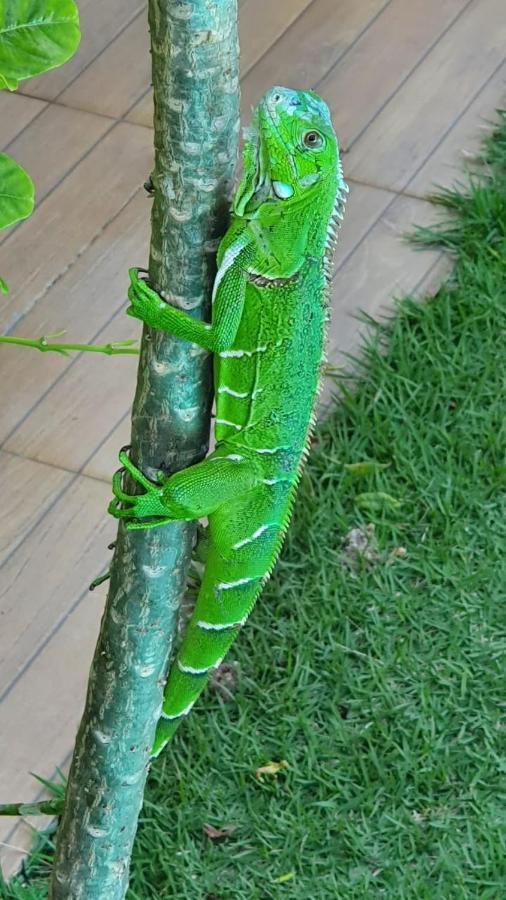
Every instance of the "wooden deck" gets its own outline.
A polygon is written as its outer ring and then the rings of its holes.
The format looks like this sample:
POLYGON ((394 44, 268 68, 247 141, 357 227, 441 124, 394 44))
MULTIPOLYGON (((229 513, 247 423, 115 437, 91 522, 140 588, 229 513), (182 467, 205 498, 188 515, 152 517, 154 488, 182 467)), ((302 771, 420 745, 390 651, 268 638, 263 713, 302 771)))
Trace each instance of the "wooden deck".
MULTIPOLYGON (((329 102, 344 151, 343 165, 352 190, 337 257, 330 356, 334 362, 357 347, 360 327, 353 315, 361 308, 375 314, 397 293, 426 290, 441 274, 442 261, 438 252, 413 252, 399 239, 412 223, 432 221, 434 213, 422 198, 434 182, 449 184, 475 149, 484 124, 504 96, 506 24, 503 0, 273 0, 241 0, 243 117, 267 87, 275 83, 318 89, 329 102)), ((86 585, 106 567, 115 526, 105 513, 118 449, 127 439, 136 363, 134 358, 65 357, 0 346, 0 442, 2 515, 0 523, 0 800, 33 800, 40 792, 29 771, 48 777, 68 764, 105 593, 103 588, 90 595, 86 585)), ((124 315, 127 267, 146 260, 150 206, 142 187, 152 159, 151 105, 146 14, 143 0, 81 0, 83 43, 77 56, 65 67, 24 85, 20 94, 0 93, 1 143, 32 173, 39 193, 36 214, 19 228, 0 234, 0 271, 13 292, 0 303, 0 329, 31 337, 66 329, 70 340, 103 342, 139 336, 139 325, 124 315)), ((6 875, 15 870, 32 836, 26 823, 0 819, 0 857, 6 875)))

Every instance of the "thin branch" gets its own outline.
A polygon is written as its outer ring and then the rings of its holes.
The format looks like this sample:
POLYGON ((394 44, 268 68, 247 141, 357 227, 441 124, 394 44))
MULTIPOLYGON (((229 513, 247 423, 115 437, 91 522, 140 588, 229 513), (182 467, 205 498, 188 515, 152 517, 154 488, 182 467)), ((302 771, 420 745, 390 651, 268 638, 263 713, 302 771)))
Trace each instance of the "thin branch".
POLYGON ((139 348, 134 346, 137 342, 134 340, 128 340, 108 343, 103 345, 84 344, 74 343, 51 343, 49 339, 60 337, 66 332, 62 331, 54 334, 32 339, 14 336, 0 335, 0 344, 10 344, 28 347, 44 352, 56 352, 68 357, 69 351, 101 353, 108 355, 139 355, 139 348))
POLYGON ((22 803, 0 804, 0 816, 19 816, 48 815, 53 816, 62 814, 64 803, 64 798, 53 798, 53 799, 30 803, 22 803))

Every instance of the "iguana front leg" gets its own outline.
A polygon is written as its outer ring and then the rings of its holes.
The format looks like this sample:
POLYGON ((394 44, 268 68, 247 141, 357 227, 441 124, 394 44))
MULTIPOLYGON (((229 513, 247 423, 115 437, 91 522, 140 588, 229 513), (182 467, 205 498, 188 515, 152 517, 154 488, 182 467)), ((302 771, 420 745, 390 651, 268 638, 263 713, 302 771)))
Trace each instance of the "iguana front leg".
POLYGON ((141 320, 153 328, 161 330, 192 342, 212 352, 219 352, 230 348, 236 335, 242 315, 247 279, 247 266, 253 255, 254 245, 246 240, 245 236, 240 234, 225 252, 214 282, 213 295, 212 320, 211 325, 194 318, 183 311, 169 304, 139 276, 139 271, 136 267, 129 270, 130 284, 128 295, 131 305, 127 310, 127 314, 141 320))
POLYGON ((113 476, 113 492, 116 498, 109 504, 109 513, 117 518, 132 519, 156 519, 148 522, 128 522, 126 527, 130 529, 152 528, 175 521, 191 521, 208 515, 231 499, 255 486, 261 480, 261 473, 252 461, 245 459, 238 460, 212 455, 205 460, 156 483, 152 482, 131 462, 125 449, 118 455, 123 467, 113 476), (145 493, 132 495, 126 493, 122 486, 122 477, 125 470, 145 489, 145 493))

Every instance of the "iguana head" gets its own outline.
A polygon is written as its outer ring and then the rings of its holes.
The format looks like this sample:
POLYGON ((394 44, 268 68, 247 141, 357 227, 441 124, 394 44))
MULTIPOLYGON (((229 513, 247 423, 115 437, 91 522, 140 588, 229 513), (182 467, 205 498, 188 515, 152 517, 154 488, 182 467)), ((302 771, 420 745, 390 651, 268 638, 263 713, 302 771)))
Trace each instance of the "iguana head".
POLYGON ((234 213, 240 216, 254 216, 264 204, 294 204, 313 197, 320 190, 337 192, 343 183, 337 140, 332 124, 329 109, 323 100, 312 91, 298 91, 275 86, 266 93, 255 111, 244 150, 244 173, 234 200, 234 213))

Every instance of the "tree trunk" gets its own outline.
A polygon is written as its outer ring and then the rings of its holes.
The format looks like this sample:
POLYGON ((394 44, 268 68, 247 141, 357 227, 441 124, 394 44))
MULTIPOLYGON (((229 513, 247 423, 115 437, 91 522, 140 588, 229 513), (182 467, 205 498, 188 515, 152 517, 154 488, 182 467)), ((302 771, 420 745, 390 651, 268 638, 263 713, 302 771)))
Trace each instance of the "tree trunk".
MULTIPOLYGON (((91 670, 85 710, 77 737, 58 837, 50 894, 51 900, 121 900, 127 891, 130 857, 148 769, 149 754, 162 701, 162 691, 194 538, 194 524, 182 523, 150 530, 128 532, 120 525, 112 564, 110 588, 91 670)), ((237 0, 150 0, 149 5, 155 109, 152 233, 149 269, 151 283, 174 303, 200 317, 207 317, 218 238, 224 233, 236 154, 238 126, 237 0)), ((151 477, 161 468, 169 474, 201 460, 207 452, 211 395, 210 356, 193 345, 144 328, 132 420, 132 459, 151 477)))

